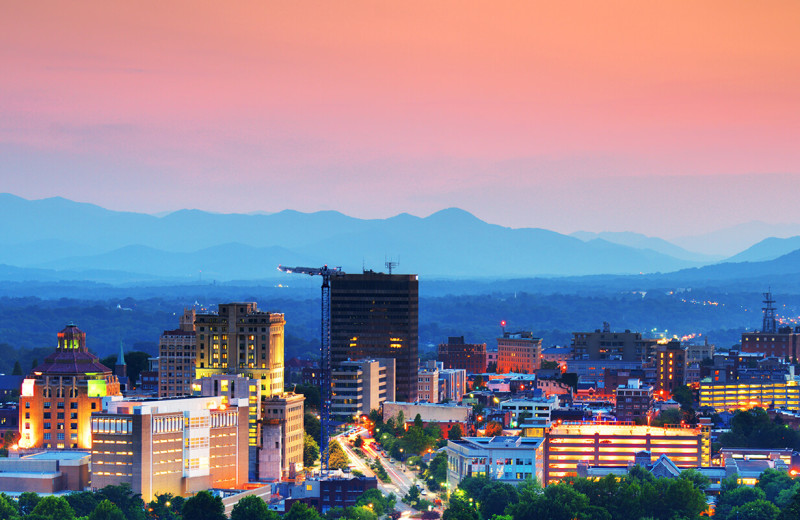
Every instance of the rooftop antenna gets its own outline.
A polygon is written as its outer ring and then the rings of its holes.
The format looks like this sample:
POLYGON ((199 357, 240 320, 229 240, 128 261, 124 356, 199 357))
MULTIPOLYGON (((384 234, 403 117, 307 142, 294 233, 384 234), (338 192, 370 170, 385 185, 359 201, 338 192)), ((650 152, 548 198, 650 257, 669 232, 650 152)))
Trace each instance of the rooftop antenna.
POLYGON ((399 266, 399 261, 393 261, 386 259, 385 261, 385 265, 388 271, 389 275, 393 274, 392 273, 393 268, 399 266))

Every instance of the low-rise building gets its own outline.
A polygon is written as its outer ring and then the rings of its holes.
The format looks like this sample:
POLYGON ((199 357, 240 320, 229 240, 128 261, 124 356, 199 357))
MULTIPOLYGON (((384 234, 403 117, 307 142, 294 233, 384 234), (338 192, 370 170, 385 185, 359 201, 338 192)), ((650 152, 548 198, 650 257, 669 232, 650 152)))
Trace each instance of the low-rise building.
POLYGON ((34 492, 40 494, 52 494, 68 491, 82 491, 88 487, 91 479, 90 468, 91 453, 83 451, 73 451, 53 450, 19 456, 12 452, 8 458, 0 458, 0 491, 10 493, 34 492))
POLYGON ((383 417, 385 421, 391 417, 395 417, 402 411, 406 421, 412 422, 418 413, 424 423, 428 422, 445 423, 451 422, 466 423, 471 419, 472 406, 462 406, 451 403, 444 404, 428 403, 409 403, 401 402, 387 401, 383 403, 383 417))
POLYGON ((92 488, 100 489, 108 485, 127 484, 147 502, 157 494, 169 493, 184 496, 210 488, 236 489, 247 483, 248 457, 248 419, 249 409, 247 400, 230 400, 226 406, 222 402, 222 397, 188 397, 159 399, 133 399, 105 398, 102 412, 93 414, 91 420, 93 441, 92 456, 92 488))
POLYGON ((459 440, 448 440, 446 450, 448 461, 448 488, 454 490, 465 477, 487 477, 493 480, 514 484, 522 482, 530 478, 543 482, 544 439, 531 437, 465 437, 459 440))
POLYGON ((546 398, 511 399, 499 403, 500 410, 506 412, 511 412, 511 421, 509 425, 512 428, 520 427, 526 429, 526 436, 539 437, 543 437, 545 430, 551 426, 551 419, 552 411, 559 408, 559 400, 557 396, 546 398))

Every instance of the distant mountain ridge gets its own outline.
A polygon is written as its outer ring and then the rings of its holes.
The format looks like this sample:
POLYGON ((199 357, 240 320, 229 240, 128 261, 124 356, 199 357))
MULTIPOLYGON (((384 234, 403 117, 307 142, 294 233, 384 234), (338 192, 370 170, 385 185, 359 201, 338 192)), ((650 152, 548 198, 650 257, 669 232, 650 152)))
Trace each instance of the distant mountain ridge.
POLYGON ((0 218, 15 225, 0 227, 0 263, 23 268, 14 276, 37 276, 31 268, 59 273, 96 272, 104 279, 122 272, 128 280, 162 277, 177 280, 249 280, 281 277, 276 265, 341 265, 346 271, 359 272, 362 267, 382 270, 385 259, 400 260, 400 271, 439 277, 496 278, 670 272, 704 265, 709 262, 692 260, 692 253, 663 240, 630 233, 582 234, 582 239, 539 228, 514 229, 487 223, 464 210, 450 207, 423 218, 404 213, 385 219, 359 219, 334 211, 305 213, 289 210, 251 214, 223 214, 184 209, 160 217, 139 213, 110 211, 99 206, 57 198, 30 201, 10 194, 0 194, 0 218))
POLYGON ((648 249, 683 260, 694 262, 714 262, 725 258, 721 255, 709 255, 693 252, 660 238, 647 236, 643 234, 631 232, 595 232, 577 231, 569 235, 585 241, 596 239, 600 239, 614 243, 642 249, 648 249))

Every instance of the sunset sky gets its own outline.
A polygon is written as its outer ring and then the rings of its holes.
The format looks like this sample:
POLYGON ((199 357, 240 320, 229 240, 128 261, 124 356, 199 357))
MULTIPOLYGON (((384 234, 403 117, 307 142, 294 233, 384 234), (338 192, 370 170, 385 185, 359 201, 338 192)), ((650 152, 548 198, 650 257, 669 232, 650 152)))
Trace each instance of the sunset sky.
POLYGON ((4 2, 0 12, 0 191, 35 199, 57 195, 114 209, 153 212, 190 208, 227 212, 334 209, 356 217, 383 218, 402 212, 423 216, 447 207, 460 207, 487 221, 514 227, 542 227, 559 231, 637 231, 666 238, 708 231, 747 221, 800 222, 800 2, 650 2, 406 1, 399 2, 297 1, 217 2, 4 2))

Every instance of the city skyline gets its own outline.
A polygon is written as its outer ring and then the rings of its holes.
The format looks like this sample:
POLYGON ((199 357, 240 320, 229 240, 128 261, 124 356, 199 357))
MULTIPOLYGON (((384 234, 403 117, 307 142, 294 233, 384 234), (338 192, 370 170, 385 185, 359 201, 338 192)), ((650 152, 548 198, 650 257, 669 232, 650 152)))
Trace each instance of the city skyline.
POLYGON ((572 7, 545 3, 506 5, 446 2, 387 5, 353 2, 347 5, 250 3, 229 6, 178 4, 143 9, 88 1, 78 6, 53 4, 45 10, 24 4, 6 6, 0 26, 0 67, 9 72, 0 89, 0 179, 4 190, 30 199, 61 196, 114 209, 155 213, 190 208, 224 212, 336 210, 360 218, 385 218, 403 212, 424 216, 447 207, 461 207, 482 219, 510 227, 540 227, 560 231, 634 231, 666 238, 710 231, 754 220, 780 224, 800 221, 792 196, 800 188, 799 153, 793 139, 800 129, 800 50, 794 25, 800 7, 795 2, 682 5, 610 3, 572 7))

